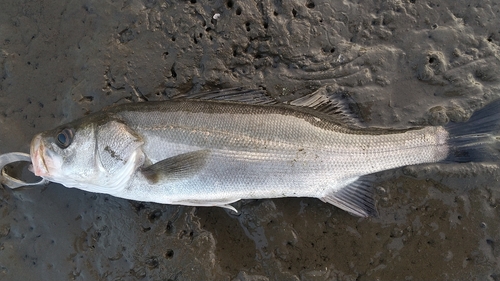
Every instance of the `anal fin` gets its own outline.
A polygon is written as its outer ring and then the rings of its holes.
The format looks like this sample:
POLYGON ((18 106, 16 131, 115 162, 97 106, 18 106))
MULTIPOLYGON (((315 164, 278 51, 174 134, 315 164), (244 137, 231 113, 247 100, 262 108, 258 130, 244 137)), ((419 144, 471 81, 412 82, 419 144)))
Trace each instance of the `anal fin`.
POLYGON ((374 189, 373 188, 373 183, 376 178, 372 175, 367 175, 360 177, 355 181, 341 189, 335 192, 331 192, 320 199, 352 214, 353 215, 361 217, 368 217, 372 216, 376 217, 378 214, 373 196, 374 189))

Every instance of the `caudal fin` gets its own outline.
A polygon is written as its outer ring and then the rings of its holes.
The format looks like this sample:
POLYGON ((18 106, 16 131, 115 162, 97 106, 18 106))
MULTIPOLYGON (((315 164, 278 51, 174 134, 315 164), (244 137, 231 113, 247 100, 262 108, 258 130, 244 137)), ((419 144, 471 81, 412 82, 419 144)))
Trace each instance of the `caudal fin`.
POLYGON ((483 108, 475 112, 467 122, 463 123, 451 123, 445 126, 449 134, 448 142, 450 149, 449 156, 444 160, 447 162, 471 162, 496 161, 500 161, 500 99, 492 102, 483 108))

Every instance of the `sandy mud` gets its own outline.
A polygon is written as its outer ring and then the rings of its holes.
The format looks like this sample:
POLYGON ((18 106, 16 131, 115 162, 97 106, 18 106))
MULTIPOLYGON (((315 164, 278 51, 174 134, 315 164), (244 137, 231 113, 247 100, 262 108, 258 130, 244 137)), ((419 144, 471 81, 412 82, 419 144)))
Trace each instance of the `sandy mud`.
MULTIPOLYGON (((366 126, 401 128, 417 125, 439 125, 450 121, 463 122, 475 110, 500 96, 500 6, 497 1, 413 0, 391 1, 348 1, 310 0, 292 1, 192 0, 188 1, 122 0, 21 1, 5 0, 0 2, 0 152, 29 151, 29 142, 34 134, 117 103, 163 100, 175 94, 233 87, 262 87, 279 100, 288 100, 323 88, 349 95, 356 104, 359 117, 366 126)), ((381 173, 375 190, 380 217, 361 220, 317 199, 299 198, 242 201, 235 205, 241 212, 237 215, 220 208, 199 208, 136 202, 66 188, 56 184, 14 190, 0 187, 0 280, 389 280, 500 280, 500 169, 497 163, 419 165, 381 173)))

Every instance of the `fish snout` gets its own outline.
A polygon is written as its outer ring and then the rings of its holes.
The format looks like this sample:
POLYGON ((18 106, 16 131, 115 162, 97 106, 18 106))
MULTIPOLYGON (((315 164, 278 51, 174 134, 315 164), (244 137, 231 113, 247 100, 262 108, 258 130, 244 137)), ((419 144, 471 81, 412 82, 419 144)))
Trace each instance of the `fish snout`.
POLYGON ((30 146, 30 155, 32 163, 32 172, 37 176, 43 177, 48 175, 49 173, 48 169, 46 165, 44 155, 45 151, 45 147, 42 141, 42 137, 40 133, 33 138, 33 139, 30 146))

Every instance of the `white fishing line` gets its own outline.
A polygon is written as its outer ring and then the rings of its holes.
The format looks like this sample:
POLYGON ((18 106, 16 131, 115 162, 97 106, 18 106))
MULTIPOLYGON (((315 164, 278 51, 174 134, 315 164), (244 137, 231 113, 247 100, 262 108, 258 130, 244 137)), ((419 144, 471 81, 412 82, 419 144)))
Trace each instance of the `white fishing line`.
POLYGON ((40 181, 32 183, 25 182, 19 179, 12 177, 5 172, 4 167, 9 164, 16 162, 31 162, 30 155, 26 153, 16 152, 11 152, 13 153, 8 153, 0 155, 0 167, 1 171, 0 178, 0 183, 12 189, 14 189, 22 186, 41 185, 49 182, 42 178, 40 181))

